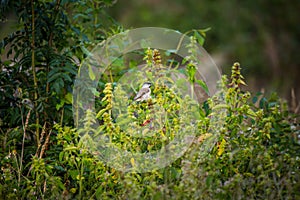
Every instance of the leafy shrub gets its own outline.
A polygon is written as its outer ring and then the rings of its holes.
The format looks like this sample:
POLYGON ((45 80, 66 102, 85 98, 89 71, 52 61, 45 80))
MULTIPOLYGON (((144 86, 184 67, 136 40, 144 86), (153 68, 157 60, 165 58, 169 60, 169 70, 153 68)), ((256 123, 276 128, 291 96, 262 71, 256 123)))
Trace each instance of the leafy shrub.
MULTIPOLYGON (((268 100, 260 94, 251 98, 250 92, 241 92, 239 85, 244 83, 240 74, 239 68, 239 64, 235 63, 232 69, 232 82, 228 83, 226 76, 223 77, 223 85, 230 85, 223 90, 226 102, 226 108, 228 112, 219 138, 211 152, 203 154, 201 143, 205 143, 205 141, 200 141, 200 145, 196 143, 194 146, 182 161, 182 176, 180 187, 184 192, 182 198, 193 199, 295 199, 299 198, 299 150, 299 132, 296 132, 293 122, 294 116, 288 113, 286 103, 280 100, 275 94, 268 100)), ((210 115, 219 114, 212 112, 210 115)))
MULTIPOLYGON (((19 151, 13 150, 1 160, 1 194, 8 199, 29 197, 77 199, 91 198, 102 199, 142 199, 246 199, 297 199, 299 195, 299 141, 297 141, 299 125, 292 114, 288 112, 286 104, 274 95, 268 100, 260 94, 251 98, 250 92, 243 92, 240 87, 244 82, 240 73, 239 63, 233 65, 233 71, 231 83, 225 75, 221 84, 222 89, 219 95, 224 96, 226 104, 222 105, 214 103, 213 98, 207 101, 201 109, 203 113, 207 113, 199 127, 199 132, 188 152, 168 167, 145 173, 126 173, 117 171, 107 166, 103 162, 98 160, 80 143, 78 131, 67 126, 63 127, 57 124, 46 136, 44 132, 45 141, 32 157, 27 150, 25 157, 31 157, 25 168, 21 171, 19 166, 22 162, 19 151), (212 148, 206 149, 205 145, 215 133, 209 133, 209 118, 219 113, 218 109, 226 109, 225 121, 212 148)), ((119 142, 131 143, 130 138, 119 138, 119 142)), ((87 115, 85 121, 94 120, 95 114, 87 115)), ((113 122, 104 120, 104 127, 113 122)), ((144 144, 135 143, 134 149, 144 144)))

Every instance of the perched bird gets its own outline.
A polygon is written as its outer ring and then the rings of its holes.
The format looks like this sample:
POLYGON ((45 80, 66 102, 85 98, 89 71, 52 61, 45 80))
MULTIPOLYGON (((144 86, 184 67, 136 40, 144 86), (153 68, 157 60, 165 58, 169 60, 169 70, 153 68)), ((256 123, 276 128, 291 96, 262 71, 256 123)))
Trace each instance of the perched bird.
POLYGON ((26 98, 22 100, 22 104, 28 108, 28 109, 32 110, 34 107, 34 106, 33 102, 29 99, 26 98))
POLYGON ((134 101, 144 101, 149 99, 150 97, 151 99, 151 90, 150 88, 152 84, 149 82, 145 82, 142 87, 134 98, 134 101))

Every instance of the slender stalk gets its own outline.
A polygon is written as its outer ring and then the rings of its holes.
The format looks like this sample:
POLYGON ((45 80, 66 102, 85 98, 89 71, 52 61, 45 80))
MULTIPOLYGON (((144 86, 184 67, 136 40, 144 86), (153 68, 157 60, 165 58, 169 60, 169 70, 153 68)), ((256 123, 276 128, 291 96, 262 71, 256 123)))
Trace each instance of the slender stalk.
POLYGON ((49 133, 50 134, 48 134, 44 143, 41 150, 39 157, 39 159, 43 159, 42 158, 46 150, 48 145, 49 145, 50 138, 52 131, 51 129, 49 133))
POLYGON ((194 82, 192 82, 191 85, 191 99, 194 99, 194 82))
POLYGON ((80 179, 79 182, 80 180, 79 185, 79 197, 82 198, 83 183, 82 183, 84 171, 84 160, 83 159, 85 158, 82 158, 81 163, 80 179))
POLYGON ((64 114, 64 108, 62 108, 61 112, 61 116, 60 125, 63 126, 63 122, 64 114))
MULTIPOLYGON (((32 57, 32 71, 34 83, 34 95, 35 107, 37 107, 37 102, 36 100, 38 99, 37 82, 36 72, 35 63, 35 19, 34 4, 34 0, 31 0, 31 4, 32 24, 32 39, 31 43, 32 57)), ((38 147, 40 141, 39 138, 39 114, 36 108, 35 112, 36 116, 36 141, 38 147)))
MULTIPOLYGON (((18 184, 20 184, 21 178, 22 165, 24 154, 25 139, 26 135, 26 129, 28 125, 29 120, 31 112, 31 111, 30 109, 27 115, 25 123, 24 124, 23 113, 21 117, 22 121, 23 129, 23 133, 22 144, 21 155, 19 163, 20 163, 18 175, 18 184)), ((22 114, 22 110, 21 108, 21 112, 22 114)))

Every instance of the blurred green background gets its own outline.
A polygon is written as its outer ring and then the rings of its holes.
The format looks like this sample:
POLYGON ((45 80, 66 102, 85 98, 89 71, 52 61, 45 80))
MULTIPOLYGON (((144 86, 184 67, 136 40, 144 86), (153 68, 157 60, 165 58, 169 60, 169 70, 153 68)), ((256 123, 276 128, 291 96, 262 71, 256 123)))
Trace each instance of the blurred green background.
POLYGON ((245 76, 249 88, 254 92, 264 90, 267 94, 276 91, 281 97, 291 100, 291 91, 294 89, 299 101, 300 93, 300 80, 298 77, 300 74, 300 64, 299 51, 300 43, 299 39, 300 35, 300 0, 245 0, 241 1, 235 0, 138 0, 120 0, 112 7, 107 10, 113 18, 126 28, 133 28, 154 26, 175 29, 183 33, 192 29, 201 29, 210 27, 212 29, 208 32, 204 47, 211 55, 224 74, 229 74, 230 67, 236 61, 240 62, 242 67, 242 72, 245 76))

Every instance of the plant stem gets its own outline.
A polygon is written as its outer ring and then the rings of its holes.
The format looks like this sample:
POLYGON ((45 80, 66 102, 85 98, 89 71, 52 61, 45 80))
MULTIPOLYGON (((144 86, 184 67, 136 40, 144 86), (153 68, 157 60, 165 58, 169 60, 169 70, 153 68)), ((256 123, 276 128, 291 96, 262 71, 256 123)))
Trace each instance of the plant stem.
MULTIPOLYGON (((21 119, 22 119, 23 131, 22 146, 21 153, 20 162, 19 160, 20 164, 18 174, 18 186, 19 186, 21 179, 22 164, 24 155, 24 148, 26 133, 26 129, 28 125, 29 118, 30 116, 31 111, 30 109, 27 115, 25 123, 24 122, 23 118, 23 114, 22 114, 21 119)), ((21 114, 22 112, 22 110, 21 108, 21 114)))
MULTIPOLYGON (((37 102, 36 100, 38 99, 37 82, 36 72, 35 65, 35 19, 34 4, 34 0, 31 0, 31 5, 32 23, 32 39, 31 43, 32 57, 32 69, 34 84, 34 93, 35 109, 37 106, 37 102)), ((40 141, 39 138, 39 114, 36 108, 35 112, 36 116, 36 143, 38 147, 40 141)))
POLYGON ((82 194, 82 188, 83 190, 82 186, 83 188, 82 183, 84 171, 84 158, 82 158, 81 167, 79 185, 79 196, 81 200, 82 194))

